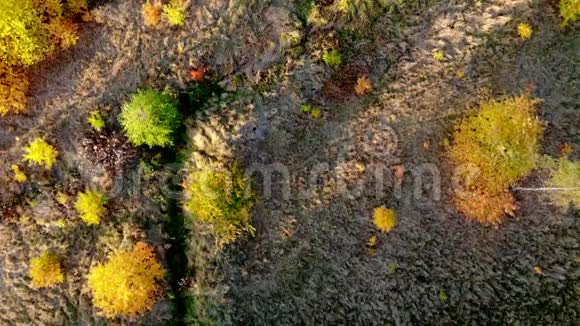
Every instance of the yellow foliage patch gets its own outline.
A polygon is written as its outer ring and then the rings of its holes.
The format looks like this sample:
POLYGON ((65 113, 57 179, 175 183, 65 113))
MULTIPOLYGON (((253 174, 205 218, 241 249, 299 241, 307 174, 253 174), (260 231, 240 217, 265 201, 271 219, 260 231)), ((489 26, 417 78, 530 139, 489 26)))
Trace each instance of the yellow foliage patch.
POLYGON ((15 164, 14 163, 11 167, 12 170, 14 174, 14 180, 20 183, 27 181, 27 177, 25 173, 22 170, 21 171, 19 166, 15 164))
POLYGON ((441 50, 437 50, 433 52, 433 58, 437 61, 443 61, 444 59, 444 52, 441 50))
POLYGON ((464 181, 465 189, 473 195, 467 199, 456 190, 456 205, 468 218, 475 219, 488 224, 496 224, 500 222, 500 217, 506 212, 514 213, 513 196, 506 194, 507 188, 523 178, 537 165, 539 157, 539 145, 543 132, 542 124, 535 114, 535 106, 539 101, 525 96, 520 96, 498 101, 493 100, 480 103, 480 110, 456 124, 453 133, 453 143, 448 147, 447 156, 457 170, 467 167, 471 168, 475 173, 475 179, 464 181))
POLYGON ((186 199, 184 203, 184 209, 194 218, 207 224, 211 232, 216 238, 220 246, 233 242, 241 235, 246 232, 253 234, 254 230, 251 224, 251 209, 254 200, 253 195, 249 190, 250 184, 240 169, 235 165, 230 169, 214 164, 190 172, 184 184, 186 199))
POLYGON ((176 26, 181 26, 184 24, 186 16, 186 3, 182 0, 170 0, 168 4, 164 5, 163 10, 163 15, 168 21, 171 25, 176 26))
POLYGON ((46 142, 43 138, 37 138, 28 143, 30 144, 23 149, 27 153, 23 156, 23 160, 29 162, 29 165, 39 165, 43 166, 47 169, 51 169, 55 162, 58 155, 58 151, 56 151, 54 147, 46 142))
POLYGON ((375 225, 378 230, 384 233, 388 233, 396 224, 396 214, 394 210, 383 207, 378 207, 374 209, 373 220, 375 225))
POLYGON ((80 218, 89 225, 96 225, 100 224, 101 218, 105 215, 107 211, 105 207, 106 201, 105 196, 96 190, 88 190, 84 193, 79 193, 75 206, 80 215, 80 218))
POLYGON ((109 256, 109 261, 103 264, 99 264, 92 268, 87 278, 89 287, 92 293, 94 305, 102 310, 102 314, 110 318, 121 316, 132 317, 150 310, 157 301, 161 290, 157 282, 164 277, 165 271, 157 261, 152 248, 144 242, 138 242, 132 251, 119 251, 109 256))
POLYGON ((563 19, 562 24, 561 22, 562 27, 566 27, 569 23, 574 22, 580 19, 580 0, 560 0, 559 5, 560 10, 560 14, 563 19))
POLYGON ((60 259, 56 256, 52 255, 48 253, 43 253, 42 255, 31 260, 30 276, 32 279, 32 286, 36 288, 51 287, 64 281, 64 276, 61 269, 60 259))
POLYGON ((479 187, 492 192, 502 191, 512 184, 528 174, 537 165, 539 145, 543 132, 542 124, 535 114, 535 106, 539 101, 525 96, 521 96, 499 101, 480 102, 480 110, 456 124, 453 133, 453 141, 448 151, 448 156, 455 166, 465 166, 471 164, 478 168, 480 172, 477 182, 479 187))
POLYGON ((522 39, 525 40, 529 39, 532 35, 533 34, 533 30, 530 24, 526 23, 519 23, 517 27, 518 36, 522 39))

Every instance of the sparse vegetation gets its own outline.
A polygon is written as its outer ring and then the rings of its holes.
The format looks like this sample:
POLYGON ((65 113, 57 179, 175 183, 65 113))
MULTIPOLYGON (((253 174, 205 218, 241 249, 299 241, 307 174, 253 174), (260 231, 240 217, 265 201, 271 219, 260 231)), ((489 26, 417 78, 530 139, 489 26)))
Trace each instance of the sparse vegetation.
POLYGON ((127 136, 134 145, 148 145, 149 147, 158 146, 165 147, 173 144, 174 133, 181 121, 181 117, 177 109, 177 102, 169 95, 149 89, 147 90, 141 90, 134 94, 129 102, 124 104, 120 116, 120 121, 127 136))
POLYGON ((465 189, 471 192, 475 199, 458 198, 459 207, 466 216, 492 224, 499 223, 499 213, 491 214, 487 209, 493 209, 496 213, 504 206, 514 206, 507 203, 512 197, 502 193, 511 185, 520 180, 536 167, 539 156, 539 145, 543 132, 542 124, 535 114, 535 105, 539 102, 524 95, 518 97, 508 98, 501 101, 492 100, 480 103, 480 109, 472 115, 462 120, 454 126, 453 141, 447 154, 453 164, 457 169, 472 168, 477 175, 475 180, 466 180, 465 189), (483 202, 490 199, 489 203, 483 202), (498 201, 503 204, 498 206, 498 201), (466 200, 473 203, 465 203, 466 200))
POLYGON ((79 193, 77 199, 75 206, 76 209, 80 215, 80 217, 83 221, 89 225, 96 225, 100 224, 101 218, 105 215, 107 211, 105 205, 107 201, 105 196, 97 190, 88 189, 83 193, 79 193))
POLYGON ((553 204, 560 207, 566 208, 571 204, 577 207, 580 207, 580 163, 571 161, 567 157, 563 157, 554 162, 550 160, 550 166, 551 174, 550 178, 546 181, 546 186, 554 189, 547 190, 548 197, 553 204))
POLYGON ((47 169, 51 169, 55 162, 58 155, 58 151, 51 145, 46 142, 43 138, 36 138, 30 142, 28 146, 24 147, 24 151, 27 153, 23 157, 24 161, 26 161, 31 165, 38 165, 43 166, 47 169))
POLYGON ((374 209, 373 217, 373 221, 376 228, 380 231, 384 233, 389 233, 396 224, 396 214, 394 210, 383 207, 378 207, 374 209))
POLYGON ((152 247, 143 242, 138 242, 131 251, 119 251, 110 255, 106 263, 99 264, 92 268, 87 278, 89 287, 91 291, 94 305, 99 308, 106 317, 112 318, 120 316, 132 317, 150 310, 157 301, 161 292, 161 287, 157 284, 165 276, 165 271, 157 261, 152 247))
POLYGON ((184 183, 185 200, 183 205, 185 210, 193 218, 207 224, 210 230, 220 245, 225 245, 233 242, 245 232, 253 234, 254 229, 251 223, 251 209, 254 201, 254 197, 249 188, 249 182, 237 165, 230 168, 216 164, 197 168, 189 172, 184 183))
POLYGON ((32 286, 36 288, 52 287, 64 281, 64 275, 61 269, 61 263, 59 257, 46 252, 41 255, 32 259, 30 263, 30 276, 32 280, 32 286))

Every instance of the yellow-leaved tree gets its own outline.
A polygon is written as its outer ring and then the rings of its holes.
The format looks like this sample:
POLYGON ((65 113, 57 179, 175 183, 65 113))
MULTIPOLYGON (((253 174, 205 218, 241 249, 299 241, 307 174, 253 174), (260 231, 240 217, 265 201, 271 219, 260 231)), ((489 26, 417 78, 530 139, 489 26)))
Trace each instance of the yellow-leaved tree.
POLYGON ((26 96, 29 80, 24 69, 40 62, 48 55, 52 54, 58 49, 66 49, 76 44, 78 40, 78 26, 74 21, 80 14, 84 14, 83 20, 89 19, 87 0, 0 0, 0 117, 10 112, 19 113, 26 110, 26 96))
POLYGON ((102 310, 102 314, 110 318, 121 316, 131 317, 150 310, 157 301, 161 290, 157 282, 165 276, 165 271, 156 259, 152 247, 143 242, 138 242, 131 251, 118 251, 109 256, 109 262, 99 264, 92 268, 88 276, 88 284, 93 296, 93 304, 102 310))
POLYGON ((461 120, 454 126, 453 139, 446 153, 455 170, 457 184, 454 193, 454 201, 457 207, 467 218, 493 225, 499 224, 505 214, 514 215, 516 207, 515 200, 508 188, 525 177, 537 166, 539 159, 539 149, 544 129, 542 123, 536 114, 536 104, 540 101, 525 95, 498 100, 482 101, 479 110, 461 120))

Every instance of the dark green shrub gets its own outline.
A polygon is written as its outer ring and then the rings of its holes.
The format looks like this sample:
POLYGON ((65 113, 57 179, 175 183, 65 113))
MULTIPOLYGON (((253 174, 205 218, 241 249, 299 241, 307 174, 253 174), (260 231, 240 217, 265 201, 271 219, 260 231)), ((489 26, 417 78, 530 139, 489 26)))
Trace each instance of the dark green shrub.
POLYGON ((177 102, 169 95, 152 90, 141 90, 132 96, 131 100, 123 105, 120 117, 120 121, 127 136, 134 145, 147 145, 151 147, 158 146, 164 147, 173 145, 174 133, 179 126, 181 121, 181 117, 177 109, 177 102))

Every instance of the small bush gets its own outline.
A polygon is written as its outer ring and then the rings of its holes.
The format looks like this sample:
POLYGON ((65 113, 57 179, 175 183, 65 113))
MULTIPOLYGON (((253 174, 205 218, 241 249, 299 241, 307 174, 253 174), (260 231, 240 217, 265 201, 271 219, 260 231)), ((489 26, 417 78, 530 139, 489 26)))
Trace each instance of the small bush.
POLYGON ((369 93, 372 89, 372 83, 366 74, 365 76, 362 76, 357 79, 357 83, 354 88, 355 94, 361 96, 369 93))
POLYGON ((316 120, 321 118, 322 114, 322 110, 321 112, 320 108, 312 106, 308 104, 302 104, 300 108, 300 111, 303 113, 310 113, 311 117, 316 120))
POLYGON ((46 142, 43 138, 37 138, 28 143, 30 144, 23 149, 26 153, 23 157, 23 161, 28 161, 29 165, 43 165, 47 169, 51 169, 55 162, 58 155, 58 151, 56 151, 54 147, 46 142))
POLYGON ((143 5, 142 13, 144 24, 147 26, 156 26, 160 23, 162 10, 160 5, 155 3, 150 3, 148 2, 143 5))
POLYGON ((254 202, 254 197, 249 190, 249 182, 236 164, 230 169, 214 164, 190 172, 184 183, 185 200, 184 209, 195 219, 208 224, 211 232, 217 239, 220 246, 234 242, 244 231, 253 234, 254 230, 251 224, 251 208, 254 202))
POLYGON ((174 133, 180 124, 181 118, 177 108, 177 103, 171 96, 152 90, 141 90, 132 96, 130 102, 124 104, 120 116, 120 121, 129 140, 135 145, 141 145, 145 144, 150 147, 157 146, 163 147, 173 145, 173 141, 174 133))
POLYGON ((30 276, 32 280, 32 286, 36 288, 51 287, 64 281, 64 276, 61 269, 60 259, 56 256, 44 252, 42 255, 31 260, 30 276))
POLYGON ((300 20, 306 26, 308 22, 308 18, 313 10, 315 9, 315 5, 314 0, 301 0, 297 3, 296 8, 296 14, 300 20))
POLYGON ((445 57, 444 52, 441 50, 435 50, 433 53, 433 58, 437 61, 443 61, 445 57))
POLYGON ((574 22, 580 19, 580 0, 560 0, 559 4, 560 10, 560 14, 563 19, 562 24, 563 27, 566 27, 569 23, 574 22))
POLYGON ((195 82, 199 82, 203 81, 205 74, 205 69, 201 68, 202 69, 194 69, 196 68, 189 70, 189 80, 195 82))
POLYGON ((453 141, 446 154, 455 168, 472 167, 476 168, 478 173, 476 180, 472 180, 465 185, 468 192, 475 193, 477 198, 469 199, 472 203, 467 203, 465 199, 457 198, 458 207, 465 215, 483 222, 494 224, 499 223, 499 214, 504 208, 495 204, 502 203, 506 206, 513 206, 513 197, 503 194, 509 186, 520 180, 536 167, 539 157, 538 150, 543 131, 542 124, 535 114, 535 104, 539 102, 526 96, 521 96, 498 101, 493 100, 480 103, 480 110, 456 124, 453 133, 453 141))
POLYGON ((374 209, 373 217, 373 221, 375 225, 378 230, 384 233, 388 233, 396 224, 396 214, 394 210, 383 207, 378 207, 374 209))
POLYGON ((517 27, 518 36, 522 39, 525 40, 529 39, 532 35, 533 34, 533 30, 530 24, 526 23, 519 23, 517 27))
POLYGON ((334 68, 340 66, 342 63, 342 56, 338 50, 334 49, 331 50, 326 52, 325 52, 323 56, 323 61, 329 66, 334 68))
POLYGON ((300 107, 300 111, 303 113, 310 113, 313 108, 314 107, 308 104, 302 104, 300 107))
POLYGON ((561 157, 558 161, 551 164, 551 176, 546 182, 546 186, 552 188, 559 188, 556 190, 549 190, 547 193, 550 200, 554 205, 566 208, 572 203, 575 207, 580 207, 580 163, 571 161, 565 157, 561 157))
POLYGON ((25 173, 22 170, 21 171, 19 166, 15 164, 11 165, 11 167, 14 174, 14 180, 20 183, 26 182, 27 181, 27 177, 25 173))
POLYGON ((105 316, 111 318, 122 316, 132 317, 147 311, 157 302, 161 289, 156 283, 164 277, 165 272, 156 259, 152 247, 142 242, 138 242, 132 251, 119 251, 109 256, 108 262, 93 267, 88 276, 88 284, 93 296, 93 302, 96 307, 100 308, 105 316))
POLYGON ((320 119, 322 115, 321 110, 318 108, 313 108, 311 112, 311 117, 316 120, 320 119))
POLYGON ((101 218, 106 214, 106 210, 105 205, 107 201, 104 195, 96 190, 88 190, 84 193, 79 193, 75 206, 80 215, 80 218, 89 225, 96 225, 100 224, 101 218))
POLYGON ((28 78, 22 68, 15 66, 9 66, 0 62, 0 116, 3 116, 9 112, 20 113, 25 111, 26 107, 26 92, 28 88, 29 82, 28 78))
POLYGON ((88 117, 87 122, 90 124, 93 129, 100 132, 105 126, 105 122, 101 114, 98 110, 91 112, 90 116, 88 117))
POLYGON ((164 17, 168 20, 171 25, 176 26, 180 26, 184 24, 185 18, 185 6, 182 0, 171 0, 168 4, 163 7, 163 11, 164 17))

